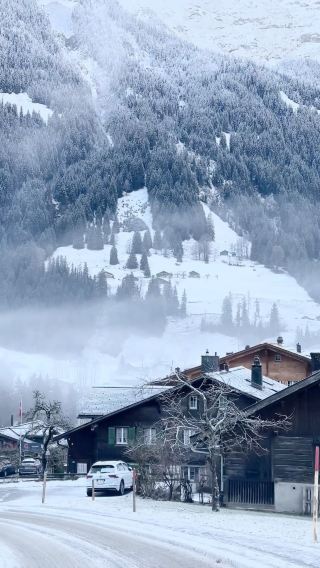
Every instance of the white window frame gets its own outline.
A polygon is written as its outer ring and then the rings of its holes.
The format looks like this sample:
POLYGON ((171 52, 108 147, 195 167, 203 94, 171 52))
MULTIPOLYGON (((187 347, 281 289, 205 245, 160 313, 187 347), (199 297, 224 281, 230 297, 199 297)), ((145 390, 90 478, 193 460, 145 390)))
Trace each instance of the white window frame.
POLYGON ((189 409, 192 410, 197 410, 198 408, 198 396, 193 394, 191 395, 189 395, 189 409))
POLYGON ((128 427, 116 427, 116 445, 128 445, 128 427))
POLYGON ((183 442, 185 446, 190 446, 191 442, 190 441, 191 435, 192 437, 195 433, 195 430, 190 428, 188 428, 183 430, 183 442))
POLYGON ((156 439, 156 428, 149 427, 151 428, 144 428, 143 431, 143 435, 144 443, 147 445, 151 445, 155 443, 156 439))

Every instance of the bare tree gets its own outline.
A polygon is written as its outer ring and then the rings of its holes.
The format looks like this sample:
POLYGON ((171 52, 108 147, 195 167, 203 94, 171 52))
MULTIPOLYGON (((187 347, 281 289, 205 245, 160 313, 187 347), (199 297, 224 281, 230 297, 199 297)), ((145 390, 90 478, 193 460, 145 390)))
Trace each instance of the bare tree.
MULTIPOLYGON (((175 491, 179 486, 184 485, 181 476, 181 468, 186 462, 187 449, 179 443, 173 431, 167 429, 167 423, 160 420, 156 425, 154 438, 147 440, 143 434, 137 437, 136 441, 127 449, 127 453, 138 465, 140 490, 142 495, 148 497, 152 497, 157 494, 157 485, 162 484, 166 487, 167 491, 168 500, 172 500, 175 491)), ((187 486, 183 492, 187 494, 187 486)))
POLYGON ((41 436, 42 440, 41 454, 42 474, 46 472, 48 460, 48 453, 49 447, 52 443, 54 436, 69 428, 71 423, 62 415, 61 402, 47 400, 46 396, 38 391, 35 391, 33 396, 34 400, 34 406, 28 412, 26 417, 31 423, 30 429, 26 433, 25 437, 41 436))
POLYGON ((186 377, 177 369, 175 373, 178 385, 184 389, 176 389, 175 393, 169 392, 164 395, 166 399, 165 410, 166 417, 163 421, 165 425, 164 434, 171 440, 174 436, 176 446, 185 443, 183 432, 187 430, 190 434, 189 451, 205 455, 211 476, 212 510, 219 511, 220 495, 217 472, 217 464, 221 458, 226 456, 232 452, 254 452, 258 454, 264 453, 263 441, 268 430, 286 429, 290 424, 288 417, 280 417, 274 420, 264 420, 256 416, 251 416, 237 405, 238 394, 227 385, 215 382, 205 378, 196 386, 188 381, 186 377), (196 395, 198 403, 198 408, 197 412, 189 410, 186 399, 191 394, 196 395))

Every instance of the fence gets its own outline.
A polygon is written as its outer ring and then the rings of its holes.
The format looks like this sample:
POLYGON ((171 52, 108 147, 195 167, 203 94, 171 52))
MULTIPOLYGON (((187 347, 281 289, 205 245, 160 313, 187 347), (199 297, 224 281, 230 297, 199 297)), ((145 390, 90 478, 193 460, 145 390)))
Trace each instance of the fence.
POLYGON ((227 483, 227 503, 257 505, 274 505, 274 482, 270 481, 261 481, 230 479, 227 483))

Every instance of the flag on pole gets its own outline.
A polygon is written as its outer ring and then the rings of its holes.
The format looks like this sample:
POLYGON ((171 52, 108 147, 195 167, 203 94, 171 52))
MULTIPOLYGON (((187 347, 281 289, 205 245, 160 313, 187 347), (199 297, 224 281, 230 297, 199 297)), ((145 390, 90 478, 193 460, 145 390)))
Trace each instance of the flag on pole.
POLYGON ((22 400, 23 399, 20 399, 19 410, 19 414, 20 424, 22 424, 23 413, 22 400))

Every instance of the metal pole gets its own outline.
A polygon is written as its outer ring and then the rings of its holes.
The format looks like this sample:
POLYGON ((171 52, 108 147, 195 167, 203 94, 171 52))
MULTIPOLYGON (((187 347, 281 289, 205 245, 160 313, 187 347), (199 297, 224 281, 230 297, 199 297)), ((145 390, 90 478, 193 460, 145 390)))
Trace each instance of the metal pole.
POLYGON ((136 512, 136 471, 137 470, 133 469, 133 512, 136 512))
POLYGON ((47 472, 45 470, 43 480, 42 497, 42 504, 44 504, 45 503, 46 493, 47 475, 47 472))
POLYGON ((94 477, 92 480, 92 501, 96 500, 95 499, 95 490, 94 477))
POLYGON ((318 514, 319 491, 319 446, 316 446, 315 451, 315 460, 314 483, 314 487, 313 510, 313 536, 314 544, 318 542, 317 530, 318 514))

